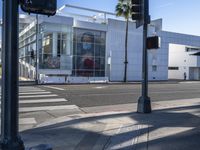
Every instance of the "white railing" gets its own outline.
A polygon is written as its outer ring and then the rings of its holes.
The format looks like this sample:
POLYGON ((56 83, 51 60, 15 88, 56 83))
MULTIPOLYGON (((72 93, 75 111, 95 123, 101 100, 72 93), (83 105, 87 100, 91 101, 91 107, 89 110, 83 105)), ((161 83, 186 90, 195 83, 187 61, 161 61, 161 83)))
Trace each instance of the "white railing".
POLYGON ((35 79, 35 67, 32 65, 22 60, 19 60, 19 73, 20 77, 23 77, 29 79, 35 79))
POLYGON ((111 12, 104 11, 93 9, 83 7, 75 6, 67 4, 65 5, 64 5, 60 8, 57 10, 57 14, 63 16, 67 16, 72 17, 77 20, 92 22, 99 23, 107 23, 107 19, 109 18, 113 18, 121 20, 124 20, 123 17, 116 17, 116 14, 111 12), (65 11, 63 11, 67 9, 65 8, 68 8, 69 12, 65 11))

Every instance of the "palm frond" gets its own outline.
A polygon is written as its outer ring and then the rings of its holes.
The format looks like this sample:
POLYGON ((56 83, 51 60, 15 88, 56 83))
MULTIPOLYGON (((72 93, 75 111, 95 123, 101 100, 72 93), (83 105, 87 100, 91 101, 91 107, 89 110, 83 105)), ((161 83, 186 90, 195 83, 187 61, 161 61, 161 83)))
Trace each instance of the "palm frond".
POLYGON ((131 0, 118 0, 118 4, 117 4, 115 9, 117 17, 118 16, 122 16, 126 18, 124 19, 128 19, 131 13, 131 8, 130 3, 131 5, 131 0))

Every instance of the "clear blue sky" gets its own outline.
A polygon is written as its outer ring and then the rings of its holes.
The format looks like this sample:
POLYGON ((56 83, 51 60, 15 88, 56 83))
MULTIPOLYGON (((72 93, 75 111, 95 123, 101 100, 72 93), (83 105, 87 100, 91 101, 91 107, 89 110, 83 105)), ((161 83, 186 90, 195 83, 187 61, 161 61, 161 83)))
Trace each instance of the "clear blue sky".
MULTIPOLYGON (((150 0, 150 14, 152 18, 152 19, 163 18, 163 28, 164 30, 176 32, 189 34, 198 35, 200 36, 200 6, 200 0, 150 0)), ((58 0, 58 7, 62 6, 64 4, 68 4, 85 7, 114 12, 115 6, 118 0, 58 0)), ((0 9, 2 12, 2 6, 0 3, 0 9)))

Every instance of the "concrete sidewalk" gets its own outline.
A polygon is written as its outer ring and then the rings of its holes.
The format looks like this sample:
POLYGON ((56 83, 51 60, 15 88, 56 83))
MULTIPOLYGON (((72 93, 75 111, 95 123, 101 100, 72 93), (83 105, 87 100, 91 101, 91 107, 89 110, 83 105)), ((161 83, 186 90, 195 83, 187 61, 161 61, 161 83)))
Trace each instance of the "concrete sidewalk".
POLYGON ((39 144, 51 144, 54 150, 198 150, 200 146, 200 99, 183 100, 165 101, 153 103, 153 113, 149 114, 139 114, 129 110, 136 110, 136 104, 121 105, 87 108, 83 108, 84 113, 69 115, 51 120, 38 125, 35 129, 26 130, 21 133, 23 139, 27 147, 35 146, 39 144))

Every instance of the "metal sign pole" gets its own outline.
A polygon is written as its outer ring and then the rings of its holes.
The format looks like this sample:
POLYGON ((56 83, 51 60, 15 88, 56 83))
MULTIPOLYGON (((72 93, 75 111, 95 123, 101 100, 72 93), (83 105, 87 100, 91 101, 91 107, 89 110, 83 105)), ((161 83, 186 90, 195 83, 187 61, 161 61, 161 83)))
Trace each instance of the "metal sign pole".
POLYGON ((36 77, 35 75, 36 84, 40 83, 39 82, 38 74, 39 62, 39 18, 37 13, 36 16, 36 56, 35 54, 36 60, 35 68, 36 70, 36 77))
POLYGON ((19 1, 17 0, 3 0, 3 22, 2 39, 3 39, 2 46, 2 70, 3 68, 2 77, 2 91, 1 114, 1 138, 0 149, 3 150, 24 150, 24 147, 23 142, 20 138, 18 130, 18 118, 19 120, 18 112, 19 106, 18 92, 19 88, 18 83, 19 82, 18 75, 18 20, 18 5, 19 1))
POLYGON ((142 73, 142 95, 139 99, 138 101, 138 105, 137 112, 142 113, 150 113, 151 111, 151 102, 149 97, 148 96, 148 60, 147 43, 148 25, 150 23, 149 10, 149 0, 144 0, 144 17, 143 34, 143 56, 142 73))

